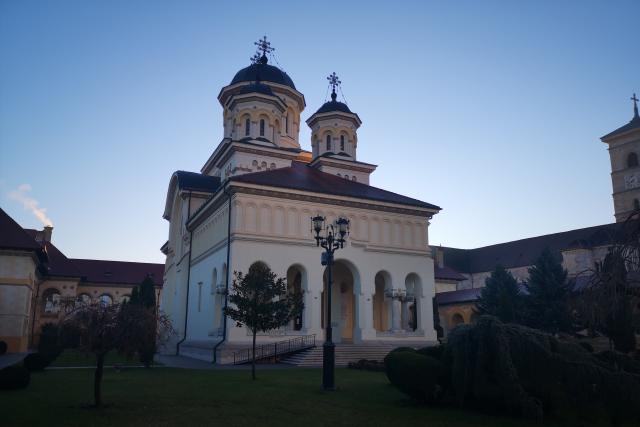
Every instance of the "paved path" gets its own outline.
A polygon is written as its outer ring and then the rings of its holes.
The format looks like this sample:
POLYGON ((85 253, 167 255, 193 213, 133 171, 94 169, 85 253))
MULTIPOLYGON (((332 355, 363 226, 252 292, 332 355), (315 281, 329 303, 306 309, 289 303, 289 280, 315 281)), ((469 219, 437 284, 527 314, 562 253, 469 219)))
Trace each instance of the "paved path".
POLYGON ((0 369, 1 369, 5 367, 13 365, 22 361, 29 353, 10 353, 8 354, 0 355, 0 369))
MULTIPOLYGON (((157 355, 156 360, 164 365, 162 367, 167 367, 187 369, 201 369, 232 370, 244 370, 251 369, 251 364, 239 365, 226 364, 224 365, 215 365, 211 363, 183 356, 167 355, 157 355)), ((261 363, 256 365, 256 370, 273 369, 291 369, 296 367, 292 365, 280 364, 271 364, 261 363)))

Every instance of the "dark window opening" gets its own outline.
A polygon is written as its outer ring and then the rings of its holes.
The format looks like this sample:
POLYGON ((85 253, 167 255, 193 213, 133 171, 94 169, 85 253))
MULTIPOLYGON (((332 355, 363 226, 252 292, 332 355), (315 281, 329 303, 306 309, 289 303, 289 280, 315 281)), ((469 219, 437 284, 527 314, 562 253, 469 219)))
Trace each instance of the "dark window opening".
POLYGON ((638 166, 638 157, 636 153, 632 152, 627 157, 627 165, 629 168, 638 166))
POLYGON ((249 136, 250 134, 250 119, 246 119, 245 122, 245 136, 249 136))
POLYGON ((326 140, 326 149, 327 151, 331 151, 332 150, 331 145, 331 136, 329 135, 327 135, 326 140))
POLYGON ((260 136, 264 136, 265 134, 265 123, 264 119, 261 119, 260 122, 260 136))
POLYGON ((344 135, 341 135, 340 138, 340 151, 344 152, 345 148, 345 140, 344 135))

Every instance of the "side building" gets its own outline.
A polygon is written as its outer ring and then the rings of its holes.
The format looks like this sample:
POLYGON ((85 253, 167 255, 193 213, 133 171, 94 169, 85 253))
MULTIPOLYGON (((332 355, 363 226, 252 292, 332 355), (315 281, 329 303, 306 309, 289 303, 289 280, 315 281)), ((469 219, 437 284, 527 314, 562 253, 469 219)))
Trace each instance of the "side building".
POLYGON ((622 228, 625 221, 640 212, 640 116, 638 112, 637 99, 634 93, 633 99, 633 116, 629 123, 602 137, 601 141, 607 144, 610 158, 615 223, 540 236, 473 249, 462 249, 447 247, 433 247, 432 251, 435 255, 436 299, 440 321, 444 334, 459 324, 472 323, 475 319, 475 303, 486 280, 497 265, 501 265, 512 273, 519 282, 528 280, 528 270, 546 247, 560 259, 577 289, 584 287, 588 282, 596 263, 603 261, 610 247, 622 238, 622 228))
POLYGON ((58 323, 66 311, 82 303, 99 302, 103 304, 119 303, 130 297, 132 288, 138 285, 148 276, 152 278, 156 287, 157 299, 160 298, 164 268, 162 264, 68 258, 51 242, 53 227, 46 227, 42 230, 24 229, 0 208, 0 341, 7 342, 10 352, 24 352, 37 343, 40 330, 44 323, 58 323))

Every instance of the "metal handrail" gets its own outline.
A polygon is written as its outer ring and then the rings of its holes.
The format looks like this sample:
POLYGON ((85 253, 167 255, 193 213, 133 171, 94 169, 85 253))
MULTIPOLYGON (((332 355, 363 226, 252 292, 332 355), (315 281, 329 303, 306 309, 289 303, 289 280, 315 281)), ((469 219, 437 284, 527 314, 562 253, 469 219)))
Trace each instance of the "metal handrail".
MULTIPOLYGON (((278 356, 305 349, 315 347, 315 334, 300 336, 290 339, 261 345, 256 347, 255 355, 256 355, 255 359, 259 360, 267 358, 277 358, 278 356)), ((249 363, 252 359, 252 348, 251 347, 237 351, 233 353, 234 359, 234 364, 249 363)))

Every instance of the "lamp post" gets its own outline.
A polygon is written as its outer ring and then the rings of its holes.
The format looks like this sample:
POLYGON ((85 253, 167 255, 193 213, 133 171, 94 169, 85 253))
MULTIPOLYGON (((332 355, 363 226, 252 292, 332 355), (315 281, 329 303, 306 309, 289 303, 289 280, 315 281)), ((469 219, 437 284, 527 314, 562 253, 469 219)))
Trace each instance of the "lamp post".
POLYGON ((334 259, 333 255, 335 251, 344 248, 345 238, 349 233, 349 220, 341 217, 337 219, 334 223, 325 225, 325 217, 318 215, 311 218, 312 226, 312 230, 315 234, 315 239, 318 247, 323 247, 325 251, 322 255, 322 265, 327 265, 327 283, 326 324, 325 341, 323 345, 323 369, 322 386, 324 390, 335 390, 334 374, 335 366, 335 346, 332 340, 331 310, 332 290, 332 267, 334 259))

